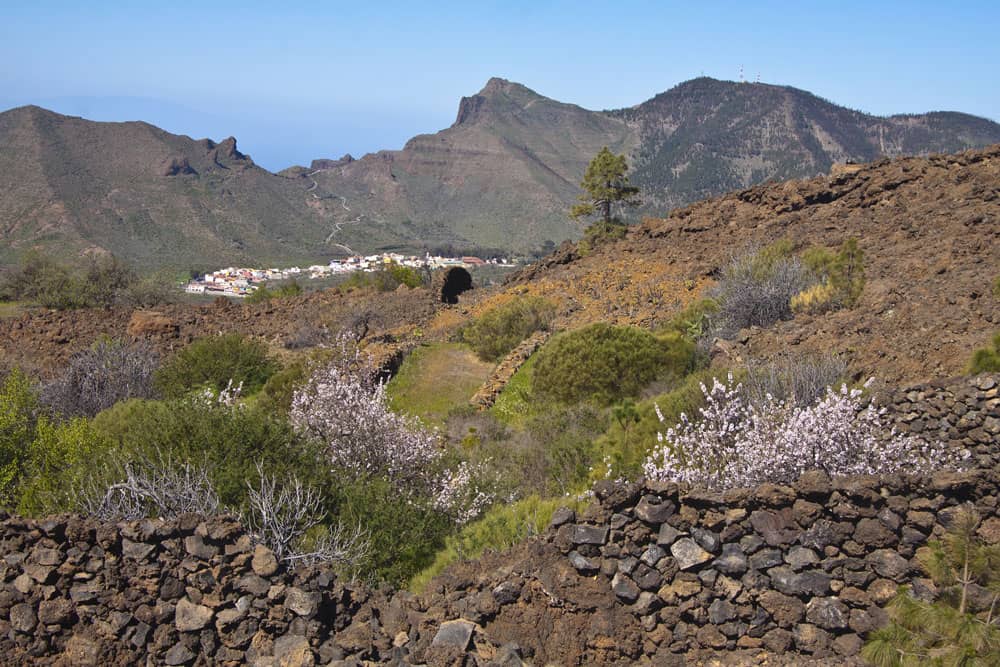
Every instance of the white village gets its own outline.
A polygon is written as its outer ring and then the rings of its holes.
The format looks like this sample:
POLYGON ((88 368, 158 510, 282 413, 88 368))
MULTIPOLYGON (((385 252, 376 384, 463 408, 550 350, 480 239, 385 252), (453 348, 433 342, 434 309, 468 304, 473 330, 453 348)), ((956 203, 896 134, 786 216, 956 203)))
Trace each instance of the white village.
POLYGON ((389 266, 396 265, 423 270, 434 270, 455 267, 472 268, 489 264, 504 267, 515 266, 506 258, 494 258, 486 260, 474 256, 444 257, 427 254, 422 257, 412 255, 408 256, 397 253, 383 253, 367 256, 356 255, 306 267, 272 268, 263 269, 240 267, 229 267, 206 273, 187 283, 183 289, 189 294, 211 294, 234 297, 248 297, 267 282, 297 279, 321 279, 358 272, 374 272, 384 270, 389 266))

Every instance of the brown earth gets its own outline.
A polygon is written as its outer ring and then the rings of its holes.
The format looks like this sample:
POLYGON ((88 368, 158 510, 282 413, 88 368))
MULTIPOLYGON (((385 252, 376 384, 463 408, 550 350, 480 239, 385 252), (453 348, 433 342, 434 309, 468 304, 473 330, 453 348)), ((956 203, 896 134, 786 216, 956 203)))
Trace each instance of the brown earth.
POLYGON ((383 363, 408 346, 412 336, 440 305, 430 290, 402 288, 388 293, 360 290, 343 294, 336 290, 326 290, 260 304, 241 304, 221 298, 208 305, 164 304, 153 310, 109 309, 85 309, 70 311, 29 309, 17 316, 0 320, 0 366, 21 366, 44 376, 63 365, 73 354, 85 349, 101 336, 146 340, 164 356, 198 338, 214 334, 236 332, 264 341, 275 350, 308 348, 327 341, 342 328, 353 328, 367 336, 372 351, 383 363))
POLYGON ((440 304, 432 290, 403 290, 389 294, 321 292, 265 304, 170 305, 156 309, 160 316, 115 310, 50 311, 34 310, 0 321, 0 363, 52 369, 102 335, 119 336, 150 329, 150 338, 163 352, 174 349, 199 336, 235 330, 283 347, 297 337, 316 338, 357 321, 359 314, 370 313, 369 339, 404 347, 421 336, 444 340, 471 316, 523 294, 539 294, 558 303, 557 330, 599 321, 654 327, 668 321, 680 308, 702 296, 732 252, 748 244, 790 239, 799 251, 815 244, 834 249, 849 237, 857 237, 865 254, 866 288, 858 307, 819 315, 801 315, 763 330, 745 330, 731 346, 734 355, 767 357, 791 350, 832 352, 845 357, 855 377, 874 375, 891 384, 952 376, 963 372, 972 350, 985 345, 1000 325, 1000 302, 990 291, 1000 269, 1000 145, 985 150, 872 163, 852 173, 760 186, 701 202, 630 229, 625 240, 599 247, 583 258, 573 243, 511 277, 503 288, 465 293, 456 307, 440 304))
POLYGON ((990 291, 1000 271, 1000 145, 983 150, 872 163, 852 173, 760 186, 703 201, 631 229, 624 240, 599 247, 583 258, 575 245, 566 244, 551 256, 511 277, 505 290, 481 298, 473 313, 524 293, 543 295, 559 303, 558 327, 571 327, 599 320, 653 327, 668 320, 679 308, 703 294, 732 252, 753 243, 763 244, 790 238, 798 251, 817 244, 834 250, 847 238, 856 237, 865 256, 866 287, 858 307, 815 316, 801 315, 764 330, 744 331, 737 341, 739 355, 767 357, 789 350, 833 352, 845 356, 855 376, 874 374, 894 384, 961 374, 973 349, 983 346, 1000 326, 1000 302, 990 291))

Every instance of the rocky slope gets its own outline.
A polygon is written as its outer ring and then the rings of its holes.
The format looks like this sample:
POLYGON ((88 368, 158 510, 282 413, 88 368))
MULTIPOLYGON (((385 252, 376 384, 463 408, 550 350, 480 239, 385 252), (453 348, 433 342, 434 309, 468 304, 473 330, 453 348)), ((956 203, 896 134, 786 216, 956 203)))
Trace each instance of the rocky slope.
POLYGON ((856 237, 865 257, 866 287, 858 307, 817 315, 801 315, 764 330, 744 330, 731 351, 738 357, 767 357, 792 350, 830 352, 842 355, 858 377, 874 374, 894 384, 953 375, 962 372, 973 350, 986 344, 1000 325, 1000 302, 990 291, 1000 271, 1000 146, 957 154, 874 162, 850 173, 758 186, 694 204, 630 229, 626 240, 599 247, 583 258, 570 243, 546 259, 513 275, 505 291, 481 296, 472 313, 524 293, 543 295, 561 304, 559 327, 571 327, 600 320, 651 326, 667 321, 683 306, 703 294, 734 249, 789 238, 798 250, 814 245, 835 249, 847 238, 856 237))
POLYGON ((841 108, 796 88, 695 79, 628 109, 600 113, 549 99, 517 83, 494 78, 477 94, 461 99, 455 124, 439 133, 413 137, 401 151, 381 151, 358 159, 320 160, 271 175, 237 150, 235 138, 218 143, 174 135, 144 123, 96 123, 28 106, 0 113, 0 265, 31 247, 73 258, 87 252, 112 252, 146 270, 160 266, 210 268, 235 263, 313 262, 334 253, 448 245, 527 250, 580 235, 581 229, 566 217, 587 163, 603 145, 628 154, 647 203, 641 213, 660 215, 677 205, 768 180, 810 176, 827 171, 834 161, 960 150, 1000 141, 1000 124, 955 112, 878 118, 841 108))

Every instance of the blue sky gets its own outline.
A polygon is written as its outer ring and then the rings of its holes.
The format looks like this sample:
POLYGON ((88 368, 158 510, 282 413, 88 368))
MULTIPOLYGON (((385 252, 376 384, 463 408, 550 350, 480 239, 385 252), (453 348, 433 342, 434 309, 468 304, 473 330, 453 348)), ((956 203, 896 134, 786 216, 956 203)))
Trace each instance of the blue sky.
POLYGON ((231 135, 261 165, 274 170, 315 158, 399 148, 411 135, 440 130, 453 122, 460 96, 476 93, 492 75, 518 81, 547 96, 593 109, 628 107, 698 75, 736 80, 742 64, 746 78, 807 89, 839 104, 877 114, 956 109, 1000 121, 1000 3, 995 2, 586 2, 310 2, 186 2, 75 2, 0 0, 0 109, 31 103, 98 120, 146 120, 173 132, 218 139, 231 135))

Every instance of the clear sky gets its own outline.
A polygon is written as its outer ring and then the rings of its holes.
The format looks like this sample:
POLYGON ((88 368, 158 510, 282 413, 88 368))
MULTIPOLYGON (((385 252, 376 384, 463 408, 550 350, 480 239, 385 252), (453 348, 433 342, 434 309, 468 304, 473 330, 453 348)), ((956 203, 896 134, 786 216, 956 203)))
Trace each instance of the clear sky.
POLYGON ((393 2, 272 2, 214 0, 197 2, 0 0, 0 110, 29 103, 97 120, 146 120, 172 132, 219 139, 235 134, 241 149, 272 171, 313 159, 399 148, 411 135, 439 130, 453 123, 460 96, 475 94, 492 75, 517 81, 549 97, 594 109, 628 107, 701 74, 735 81, 742 66, 747 79, 803 88, 839 104, 877 114, 956 109, 1000 121, 1000 2, 879 1, 859 2, 641 2, 535 1, 393 2))

